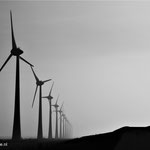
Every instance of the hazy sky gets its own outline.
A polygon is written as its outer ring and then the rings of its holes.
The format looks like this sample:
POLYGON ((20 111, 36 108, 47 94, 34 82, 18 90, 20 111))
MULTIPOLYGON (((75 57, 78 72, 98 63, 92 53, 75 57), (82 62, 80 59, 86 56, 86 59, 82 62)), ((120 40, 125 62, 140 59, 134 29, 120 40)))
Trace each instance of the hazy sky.
MULTIPOLYGON (((95 134, 112 131, 124 125, 141 126, 145 126, 150 125, 150 2, 116 2, 112 1, 108 2, 87 2, 83 1, 73 2, 45 2, 20 2, 0 1, 0 66, 2 65, 10 53, 11 47, 10 19, 9 12, 12 9, 15 35, 17 45, 25 52, 21 55, 30 62, 35 65, 34 69, 38 77, 43 80, 51 78, 54 80, 53 103, 55 103, 57 95, 60 94, 59 104, 65 101, 65 112, 73 126, 75 137, 91 134, 95 134)), ((21 124, 23 137, 35 137, 37 132, 38 92, 33 110, 31 106, 36 85, 34 77, 29 66, 21 61, 21 124)), ((13 57, 5 67, 0 74, 0 136, 10 137, 12 133, 13 114, 14 108, 15 74, 15 58, 13 57)), ((47 137, 48 125, 48 117, 49 108, 48 101, 43 99, 43 122, 44 136, 47 137)), ((43 87, 43 95, 47 95, 51 86, 52 82, 48 82, 43 87)), ((53 113, 53 121, 55 121, 55 116, 53 113)))

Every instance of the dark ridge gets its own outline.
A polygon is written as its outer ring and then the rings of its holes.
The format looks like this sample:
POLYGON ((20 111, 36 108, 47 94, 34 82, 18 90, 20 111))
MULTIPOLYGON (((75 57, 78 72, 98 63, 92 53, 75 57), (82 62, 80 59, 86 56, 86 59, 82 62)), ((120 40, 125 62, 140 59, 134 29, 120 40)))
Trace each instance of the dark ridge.
POLYGON ((131 127, 125 126, 114 131, 106 133, 93 135, 81 137, 81 138, 70 139, 58 140, 53 139, 53 140, 44 139, 40 140, 34 139, 11 140, 7 140, 7 139, 0 140, 0 148, 9 149, 13 150, 14 149, 19 149, 26 150, 33 149, 31 150, 38 149, 49 149, 53 150, 57 149, 61 150, 63 149, 67 150, 72 149, 81 149, 85 150, 87 148, 94 149, 107 150, 150 150, 150 127, 131 127))

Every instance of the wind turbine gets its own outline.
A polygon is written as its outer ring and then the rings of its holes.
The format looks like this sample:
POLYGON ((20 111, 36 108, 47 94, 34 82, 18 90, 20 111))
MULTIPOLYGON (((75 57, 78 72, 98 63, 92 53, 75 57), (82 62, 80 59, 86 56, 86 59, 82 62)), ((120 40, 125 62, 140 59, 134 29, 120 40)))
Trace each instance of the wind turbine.
POLYGON ((15 92, 15 97, 14 114, 13 131, 12 135, 12 139, 21 139, 21 132, 20 115, 20 61, 19 61, 20 59, 27 63, 29 65, 33 67, 33 65, 31 64, 19 55, 23 54, 23 50, 22 50, 18 47, 17 46, 14 35, 13 26, 12 16, 12 12, 10 10, 10 14, 11 28, 12 44, 12 51, 11 49, 10 54, 0 69, 0 73, 4 67, 13 55, 14 56, 16 57, 16 75, 15 92))
POLYGON ((43 138, 42 122, 42 85, 47 82, 51 80, 52 79, 50 79, 43 81, 39 80, 39 79, 35 73, 32 67, 31 68, 33 73, 36 81, 36 87, 34 96, 32 104, 32 108, 35 100, 35 98, 37 91, 39 85, 39 113, 38 118, 39 116, 38 121, 38 136, 37 134, 38 138, 39 139, 43 138))
POLYGON ((62 110, 64 102, 63 102, 61 106, 60 110, 58 110, 58 111, 60 115, 60 138, 62 138, 62 115, 63 111, 62 110))
POLYGON ((71 138, 72 136, 72 126, 70 122, 67 118, 66 116, 65 118, 65 123, 66 121, 65 128, 65 137, 67 138, 71 138))
POLYGON ((52 110, 51 105, 52 107, 51 100, 54 98, 51 96, 53 85, 54 85, 54 81, 53 83, 50 90, 49 95, 47 96, 41 97, 43 98, 47 98, 49 102, 49 108, 50 106, 49 113, 49 129, 48 138, 51 139, 52 139, 52 110))
POLYGON ((62 130, 63 128, 62 133, 62 137, 65 138, 65 115, 66 114, 62 113, 62 130))
POLYGON ((58 139, 58 109, 59 105, 57 103, 59 98, 59 94, 56 101, 57 102, 53 105, 51 105, 55 107, 56 117, 56 123, 55 134, 55 138, 58 139))

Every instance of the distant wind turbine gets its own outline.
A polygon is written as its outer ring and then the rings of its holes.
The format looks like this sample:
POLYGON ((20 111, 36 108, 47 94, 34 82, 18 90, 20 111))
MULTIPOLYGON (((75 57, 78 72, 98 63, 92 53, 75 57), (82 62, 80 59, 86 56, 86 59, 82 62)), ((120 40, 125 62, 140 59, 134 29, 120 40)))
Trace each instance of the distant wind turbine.
POLYGON ((63 102, 59 110, 58 111, 60 115, 60 138, 64 137, 62 135, 62 115, 63 111, 62 110, 64 102, 63 102))
POLYGON ((7 63, 13 55, 14 56, 16 57, 16 75, 15 92, 15 97, 14 114, 13 131, 12 135, 12 139, 21 139, 21 132, 20 115, 20 61, 19 61, 20 59, 27 63, 29 65, 33 67, 33 65, 31 64, 19 55, 23 54, 23 50, 22 50, 18 47, 17 47, 14 35, 13 26, 12 16, 12 12, 10 11, 11 28, 12 44, 12 49, 9 56, 8 57, 0 69, 1 72, 2 70, 7 63))
POLYGON ((62 113, 62 121, 63 125, 62 123, 63 127, 61 128, 63 128, 62 137, 65 138, 65 115, 66 114, 62 113))
POLYGON ((55 107, 56 117, 56 121, 55 134, 55 138, 58 139, 58 109, 59 105, 57 103, 59 98, 59 94, 56 101, 57 102, 53 105, 51 105, 55 107))
POLYGON ((51 109, 52 106, 51 101, 53 98, 51 94, 52 93, 52 89, 54 84, 54 81, 53 83, 50 90, 49 95, 47 96, 41 97, 43 98, 47 98, 49 102, 49 108, 50 106, 49 113, 49 127, 48 138, 51 139, 52 139, 52 107, 51 109))
POLYGON ((65 137, 67 138, 71 138, 72 136, 72 131, 73 129, 71 124, 67 117, 65 117, 65 137))
POLYGON ((36 87, 34 96, 32 104, 32 108, 35 100, 35 98, 37 91, 39 85, 39 113, 38 118, 39 116, 38 121, 38 136, 37 134, 38 139, 44 138, 43 137, 42 122, 42 85, 47 82, 51 80, 52 79, 50 79, 43 81, 39 80, 32 67, 31 68, 33 73, 36 81, 36 87))

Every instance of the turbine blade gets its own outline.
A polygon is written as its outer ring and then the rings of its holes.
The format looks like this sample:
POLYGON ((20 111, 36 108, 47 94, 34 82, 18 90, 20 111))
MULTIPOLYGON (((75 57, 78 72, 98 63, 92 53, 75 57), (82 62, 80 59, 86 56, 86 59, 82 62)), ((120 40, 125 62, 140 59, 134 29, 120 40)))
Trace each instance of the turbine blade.
POLYGON ((34 71, 32 67, 31 68, 33 73, 36 80, 36 81, 40 81, 39 80, 34 71))
POLYGON ((35 99, 35 98, 37 91, 38 86, 36 85, 35 93, 34 96, 32 104, 32 108, 33 107, 35 99))
POLYGON ((54 83, 54 80, 53 83, 49 93, 49 97, 51 94, 54 83))
POLYGON ((57 105, 58 99, 59 99, 59 95, 58 95, 55 105, 57 105))
POLYGON ((0 71, 1 71, 9 60, 11 58, 12 54, 10 54, 0 69, 0 71))
POLYGON ((20 56, 18 57, 28 64, 33 67, 35 67, 33 65, 20 56))
POLYGON ((41 97, 44 98, 49 98, 47 96, 43 96, 45 97, 41 97))
POLYGON ((43 83, 47 82, 53 79, 49 79, 44 81, 43 82, 43 83))
POLYGON ((60 111, 61 111, 64 103, 64 101, 61 106, 60 111))
POLYGON ((13 26, 12 16, 12 12, 10 10, 10 15, 11 25, 11 29, 12 41, 12 49, 16 49, 17 48, 14 35, 13 26))

